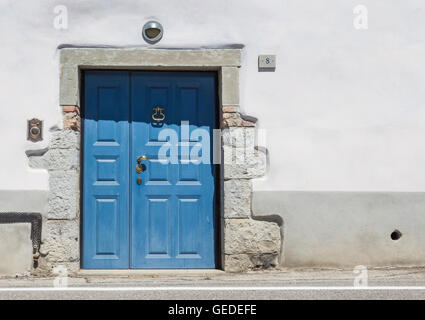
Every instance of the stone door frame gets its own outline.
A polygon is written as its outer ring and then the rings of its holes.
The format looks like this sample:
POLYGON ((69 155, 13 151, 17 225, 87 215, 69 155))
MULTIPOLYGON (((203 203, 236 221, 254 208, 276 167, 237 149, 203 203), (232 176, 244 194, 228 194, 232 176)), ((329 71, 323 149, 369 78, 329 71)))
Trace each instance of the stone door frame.
POLYGON ((266 152, 255 147, 255 125, 256 119, 242 115, 239 106, 239 69, 241 65, 242 50, 238 49, 169 50, 165 49, 123 48, 61 48, 60 53, 60 84, 59 103, 63 111, 63 129, 53 132, 48 150, 42 155, 30 156, 30 166, 37 168, 46 168, 49 172, 49 195, 47 219, 43 222, 46 226, 40 251, 42 257, 39 270, 42 273, 51 272, 56 265, 64 265, 72 273, 80 271, 80 211, 81 207, 80 190, 82 184, 80 180, 80 147, 81 143, 80 122, 81 71, 87 69, 165 70, 198 71, 218 71, 218 95, 220 122, 222 133, 221 146, 223 162, 220 166, 220 183, 217 187, 220 195, 218 252, 220 262, 217 267, 229 271, 243 271, 251 269, 272 267, 277 265, 280 251, 280 227, 274 222, 255 220, 251 214, 252 179, 264 176, 266 169, 266 152))

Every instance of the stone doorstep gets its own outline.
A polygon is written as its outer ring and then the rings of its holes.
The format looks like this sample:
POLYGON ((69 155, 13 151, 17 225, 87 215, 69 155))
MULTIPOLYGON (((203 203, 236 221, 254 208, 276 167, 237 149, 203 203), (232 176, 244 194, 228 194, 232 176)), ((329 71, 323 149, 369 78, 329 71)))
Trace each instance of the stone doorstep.
POLYGON ((97 277, 102 276, 111 277, 118 276, 116 277, 138 276, 155 277, 153 276, 174 277, 182 277, 180 276, 189 277, 207 276, 218 275, 222 275, 227 273, 223 270, 217 269, 111 269, 107 270, 101 269, 81 269, 73 275, 76 277, 83 277, 90 276, 97 277))

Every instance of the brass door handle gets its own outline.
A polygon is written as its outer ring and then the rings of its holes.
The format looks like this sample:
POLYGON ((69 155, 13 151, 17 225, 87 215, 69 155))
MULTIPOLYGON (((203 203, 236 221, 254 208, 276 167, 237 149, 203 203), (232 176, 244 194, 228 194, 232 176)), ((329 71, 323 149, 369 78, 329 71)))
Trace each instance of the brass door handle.
POLYGON ((144 165, 141 164, 141 161, 143 161, 147 160, 147 157, 144 155, 142 156, 137 157, 137 162, 138 164, 136 166, 136 172, 139 174, 143 172, 144 170, 144 165))

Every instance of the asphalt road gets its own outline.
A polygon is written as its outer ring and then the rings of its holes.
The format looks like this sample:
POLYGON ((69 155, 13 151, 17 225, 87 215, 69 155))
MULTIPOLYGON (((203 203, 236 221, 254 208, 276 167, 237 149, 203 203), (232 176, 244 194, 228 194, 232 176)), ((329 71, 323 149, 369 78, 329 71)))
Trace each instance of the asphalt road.
POLYGON ((0 279, 0 299, 104 299, 138 299, 147 300, 151 299, 204 300, 239 299, 243 300, 258 299, 262 300, 285 299, 397 299, 425 299, 425 268, 404 268, 402 269, 378 269, 368 270, 367 279, 367 286, 354 286, 356 274, 351 270, 284 270, 272 272, 256 272, 245 274, 207 273, 203 274, 199 272, 192 274, 190 272, 162 274, 137 274, 133 273, 108 276, 104 274, 96 275, 82 275, 78 277, 68 278, 68 287, 54 287, 55 278, 6 278, 0 279))
POLYGON ((338 290, 314 291, 310 290, 272 291, 265 290, 257 291, 204 291, 174 291, 170 292, 158 291, 134 291, 130 290, 126 291, 79 291, 74 291, 48 292, 44 291, 34 292, 1 292, 0 299, 5 300, 30 300, 34 299, 53 300, 122 300, 161 300, 165 299, 178 300, 253 300, 329 300, 350 300, 354 299, 367 300, 385 299, 396 300, 406 300, 425 299, 425 290, 416 291, 408 290, 358 290, 354 291, 338 290))

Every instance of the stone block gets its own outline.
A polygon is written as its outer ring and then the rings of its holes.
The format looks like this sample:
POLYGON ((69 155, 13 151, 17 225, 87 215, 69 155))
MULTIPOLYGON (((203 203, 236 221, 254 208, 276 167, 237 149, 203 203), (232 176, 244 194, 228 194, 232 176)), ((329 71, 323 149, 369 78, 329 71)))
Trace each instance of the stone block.
POLYGON ((46 236, 40 250, 41 254, 47 254, 46 258, 49 263, 56 262, 74 262, 79 261, 79 249, 80 251, 79 241, 80 235, 79 222, 75 220, 49 220, 46 224, 46 236))
POLYGON ((249 179, 258 178, 264 176, 266 172, 267 164, 266 154, 260 150, 249 148, 246 149, 242 148, 234 148, 230 146, 225 145, 223 146, 224 160, 224 179, 249 179))
POLYGON ((251 220, 253 219, 225 219, 224 240, 224 253, 227 254, 257 254, 256 255, 268 253, 279 254, 281 244, 280 227, 274 222, 251 220))
POLYGON ((239 105, 239 69, 236 67, 222 67, 221 70, 221 80, 222 104, 223 106, 230 105, 234 106, 235 105, 239 105))
POLYGON ((256 144, 256 129, 252 127, 244 127, 245 139, 245 148, 249 150, 247 151, 253 152, 255 148, 256 144))
POLYGON ((49 149, 44 155, 40 156, 35 155, 33 156, 29 156, 29 163, 30 167, 37 168, 41 168, 51 170, 64 170, 77 169, 79 165, 79 153, 77 149, 49 149))
POLYGON ((251 180, 239 179, 232 179, 224 182, 224 218, 247 218, 251 216, 251 180))
MULTIPOLYGON (((78 70, 79 66, 93 66, 126 67, 130 66, 137 67, 156 67, 160 66, 167 67, 189 67, 193 66, 200 67, 210 67, 233 66, 225 69, 237 69, 241 64, 241 50, 237 49, 218 49, 196 50, 173 50, 159 49, 153 50, 142 48, 121 49, 103 48, 67 48, 61 50, 60 59, 60 65, 61 69, 60 78, 60 93, 59 100, 61 105, 78 105, 79 99, 79 83, 78 79, 79 75, 78 70)), ((231 101, 232 93, 226 92, 226 101, 231 101)), ((234 83, 233 86, 238 86, 238 83, 234 83)))
POLYGON ((222 131, 223 142, 225 146, 226 145, 243 148, 244 146, 245 148, 245 128, 234 127, 230 127, 223 130, 222 131))
POLYGON ((47 163, 47 169, 52 170, 66 170, 77 169, 79 165, 79 153, 77 149, 50 149, 45 155, 47 163))
POLYGON ((255 143, 255 128, 249 127, 229 127, 222 130, 223 142, 224 145, 232 146, 238 148, 245 148, 252 152, 254 151, 255 143))
POLYGON ((48 202, 48 219, 73 219, 77 217, 78 213, 78 195, 77 191, 78 175, 75 171, 50 171, 49 183, 50 191, 48 202))
POLYGON ((279 253, 275 252, 271 253, 265 253, 251 254, 249 255, 251 263, 252 263, 252 269, 256 270, 257 269, 265 269, 274 268, 278 266, 279 262, 279 253))
POLYGON ((245 272, 251 270, 260 270, 272 268, 276 267, 278 264, 278 253, 265 253, 263 254, 239 254, 225 255, 224 260, 224 270, 227 272, 245 272))
MULTIPOLYGON (((212 67, 223 66, 232 66, 237 67, 241 65, 241 49, 206 49, 202 50, 192 49, 174 50, 162 49, 130 48, 126 49, 112 48, 66 48, 61 50, 60 59, 60 63, 63 68, 79 67, 79 65, 94 66, 126 66, 141 67, 148 66, 152 67, 163 66, 175 67, 198 66, 212 67)), ((76 105, 73 103, 62 103, 62 105, 76 105)))
POLYGON ((78 132, 70 130, 59 130, 52 133, 50 144, 50 149, 79 149, 80 147, 80 135, 78 132))
POLYGON ((249 270, 252 269, 252 264, 250 259, 248 255, 246 254, 236 254, 232 255, 225 255, 224 258, 224 270, 227 272, 244 272, 249 270))

